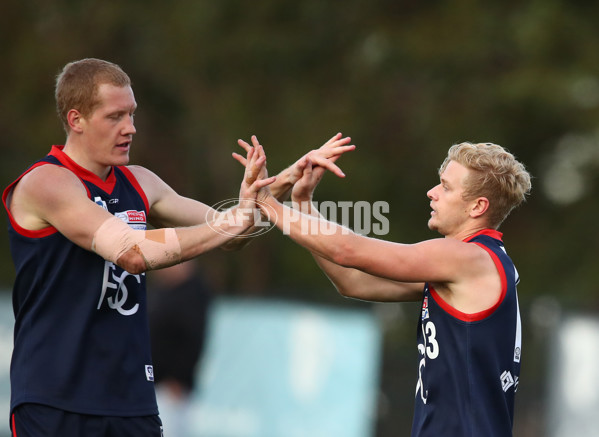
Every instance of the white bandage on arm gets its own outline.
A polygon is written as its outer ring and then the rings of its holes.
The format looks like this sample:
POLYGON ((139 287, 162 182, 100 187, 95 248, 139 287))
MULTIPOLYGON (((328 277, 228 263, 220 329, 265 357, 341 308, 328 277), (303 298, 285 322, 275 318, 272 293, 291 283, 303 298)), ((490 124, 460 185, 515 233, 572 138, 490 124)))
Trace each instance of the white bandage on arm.
POLYGON ((100 256, 114 263, 126 252, 133 249, 142 255, 149 270, 158 266, 175 264, 181 261, 181 247, 175 229, 171 228, 166 228, 147 231, 143 230, 134 230, 119 218, 114 216, 104 221, 94 234, 91 249, 100 256))

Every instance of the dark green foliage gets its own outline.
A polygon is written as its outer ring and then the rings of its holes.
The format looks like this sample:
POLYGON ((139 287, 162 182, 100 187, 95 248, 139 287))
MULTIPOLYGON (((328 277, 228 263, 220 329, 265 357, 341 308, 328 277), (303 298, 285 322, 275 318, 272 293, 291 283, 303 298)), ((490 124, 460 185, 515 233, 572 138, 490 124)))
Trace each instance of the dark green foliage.
MULTIPOLYGON (((0 60, 0 131, 2 135, 0 181, 3 188, 27 166, 65 138, 54 110, 53 79, 65 62, 84 57, 101 57, 119 63, 132 77, 139 108, 136 120, 138 132, 132 149, 132 162, 150 167, 180 192, 209 204, 236 196, 243 169, 229 155, 239 150, 235 140, 256 134, 266 148, 272 175, 310 149, 319 146, 338 131, 351 136, 358 149, 339 161, 348 176, 341 181, 328 174, 316 194, 316 200, 389 201, 391 232, 386 238, 409 243, 436 236, 427 230, 428 206, 426 191, 437 182, 437 169, 451 144, 462 141, 492 141, 507 147, 523 161, 534 175, 532 196, 503 226, 506 243, 523 279, 519 291, 524 307, 539 295, 553 295, 565 303, 590 302, 597 307, 597 234, 592 227, 599 212, 597 171, 599 164, 597 119, 599 115, 599 34, 596 30, 597 3, 557 0, 517 2, 349 0, 344 2, 263 0, 254 2, 236 0, 110 1, 103 0, 18 2, 11 0, 0 3, 0 60), (563 187, 566 197, 554 196, 563 187)), ((224 292, 296 297, 345 304, 306 252, 273 230, 238 254, 205 254, 206 269, 224 292)), ((0 235, 4 263, 0 263, 0 284, 11 286, 13 275, 5 232, 0 235)))

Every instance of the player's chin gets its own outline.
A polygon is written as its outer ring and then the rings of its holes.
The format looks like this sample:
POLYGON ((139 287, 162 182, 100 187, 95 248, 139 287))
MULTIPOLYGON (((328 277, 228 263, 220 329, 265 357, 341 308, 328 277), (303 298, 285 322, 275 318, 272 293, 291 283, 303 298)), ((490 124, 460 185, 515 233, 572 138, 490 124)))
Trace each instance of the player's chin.
POLYGON ((120 157, 119 159, 115 159, 112 164, 112 165, 117 166, 123 166, 128 165, 130 160, 128 155, 126 156, 120 157))
POLYGON ((438 226, 435 222, 433 218, 430 218, 427 225, 428 225, 428 228, 433 231, 438 231, 438 226))
POLYGON ((129 163, 129 148, 117 148, 113 154, 112 153, 113 159, 113 165, 125 165, 129 163))

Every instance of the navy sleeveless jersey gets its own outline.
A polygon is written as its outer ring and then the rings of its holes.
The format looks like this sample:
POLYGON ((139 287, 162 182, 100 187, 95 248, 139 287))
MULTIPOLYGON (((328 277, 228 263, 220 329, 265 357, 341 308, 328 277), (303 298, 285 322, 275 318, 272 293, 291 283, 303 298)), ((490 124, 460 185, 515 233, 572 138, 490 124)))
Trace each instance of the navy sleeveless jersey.
MULTIPOLYGON (((85 186, 90 199, 136 229, 145 229, 148 204, 146 196, 130 171, 124 167, 113 167, 106 182, 76 164, 55 145, 47 156, 33 165, 4 191, 3 200, 9 216, 9 241, 16 272, 13 293, 13 305, 15 317, 14 348, 11 365, 11 411, 21 403, 40 403, 73 412, 93 415, 138 416, 158 414, 154 388, 146 304, 145 275, 132 275, 96 254, 74 244, 52 227, 36 231, 25 230, 15 222, 8 209, 8 196, 23 175, 40 165, 59 165, 73 171, 85 186)), ((87 218, 74 216, 71 220, 83 220, 87 218)))
POLYGON ((415 409, 412 427, 412 437, 505 437, 512 436, 514 397, 519 383, 521 347, 521 326, 516 286, 519 280, 517 272, 501 241, 502 234, 493 230, 484 230, 465 241, 481 246, 490 254, 500 275, 502 287, 500 298, 492 308, 475 314, 465 314, 448 305, 429 284, 425 285, 422 308, 418 328, 419 369, 415 397, 415 409))

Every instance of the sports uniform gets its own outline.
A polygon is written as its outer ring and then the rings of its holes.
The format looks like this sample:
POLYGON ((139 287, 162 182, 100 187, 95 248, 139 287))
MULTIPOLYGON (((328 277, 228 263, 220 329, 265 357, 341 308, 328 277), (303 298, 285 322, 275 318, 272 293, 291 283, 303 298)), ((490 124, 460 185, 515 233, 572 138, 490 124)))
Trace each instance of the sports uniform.
MULTIPOLYGON (((71 170, 83 183, 90 199, 136 229, 146 229, 148 201, 137 181, 126 167, 113 167, 106 181, 78 165, 62 152, 62 146, 53 146, 49 155, 34 164, 4 191, 3 200, 9 216, 9 235, 11 251, 16 270, 16 278, 13 291, 13 306, 15 315, 14 348, 11 366, 11 412, 21 404, 40 404, 66 411, 88 415, 129 417, 158 415, 155 397, 146 304, 145 274, 132 275, 96 254, 77 246, 52 227, 34 231, 24 229, 17 224, 8 210, 8 197, 16 183, 28 172, 41 165, 59 165, 71 170)), ((85 220, 85 217, 73 217, 72 220, 85 220)))
POLYGON ((481 246, 490 254, 500 275, 502 288, 499 301, 490 309, 474 314, 465 314, 448 305, 429 284, 425 285, 421 315, 417 333, 419 357, 418 379, 415 396, 415 410, 411 437, 506 437, 512 435, 514 396, 518 386, 520 370, 521 339, 520 318, 516 286, 519 280, 516 269, 504 249, 500 232, 487 229, 476 234, 465 241, 481 246))

